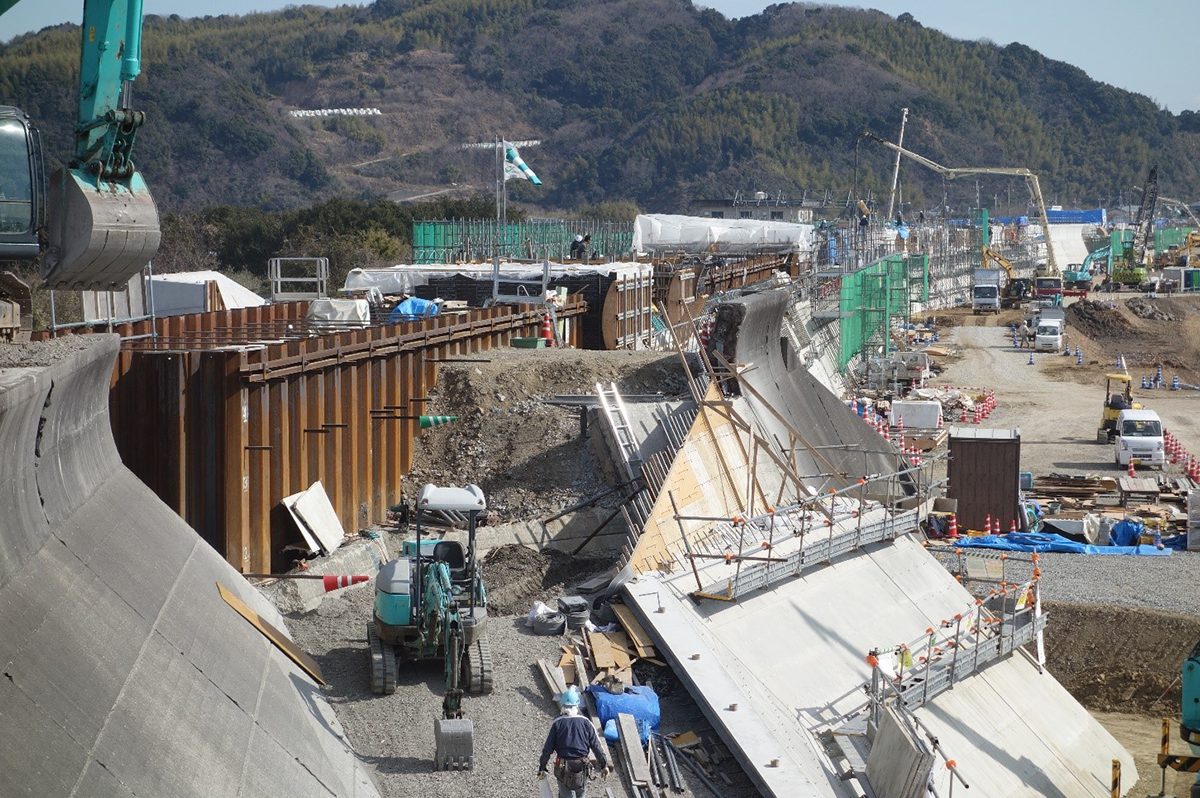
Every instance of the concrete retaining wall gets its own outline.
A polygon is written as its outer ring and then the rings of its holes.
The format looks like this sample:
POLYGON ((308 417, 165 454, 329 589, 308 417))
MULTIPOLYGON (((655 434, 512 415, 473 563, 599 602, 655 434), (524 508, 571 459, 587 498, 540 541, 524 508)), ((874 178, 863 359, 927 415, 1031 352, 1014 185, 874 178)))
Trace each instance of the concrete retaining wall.
POLYGON ((108 386, 118 345, 116 336, 89 336, 4 351, 0 361, 0 581, 0 717, 0 796, 377 796, 377 790, 354 755, 324 694, 302 670, 219 598, 216 587, 219 581, 268 621, 282 628, 282 618, 252 587, 121 464, 108 425, 108 386))

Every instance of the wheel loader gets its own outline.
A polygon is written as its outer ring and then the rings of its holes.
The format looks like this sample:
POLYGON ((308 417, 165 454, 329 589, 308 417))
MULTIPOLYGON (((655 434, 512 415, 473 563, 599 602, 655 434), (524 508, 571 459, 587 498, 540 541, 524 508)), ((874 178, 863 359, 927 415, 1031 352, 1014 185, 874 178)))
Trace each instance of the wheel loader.
POLYGON ((476 526, 487 502, 480 488, 471 484, 464 488, 427 485, 419 493, 413 518, 416 539, 403 542, 401 556, 383 565, 376 578, 373 618, 367 627, 372 691, 380 695, 395 693, 400 664, 423 660, 442 660, 445 680, 442 718, 435 720, 435 769, 470 769, 473 765, 473 722, 462 715, 463 694, 487 694, 493 690, 493 671, 491 651, 486 633, 487 601, 476 553, 476 526), (424 537, 423 528, 433 521, 465 526, 468 538, 466 548, 457 540, 424 537))

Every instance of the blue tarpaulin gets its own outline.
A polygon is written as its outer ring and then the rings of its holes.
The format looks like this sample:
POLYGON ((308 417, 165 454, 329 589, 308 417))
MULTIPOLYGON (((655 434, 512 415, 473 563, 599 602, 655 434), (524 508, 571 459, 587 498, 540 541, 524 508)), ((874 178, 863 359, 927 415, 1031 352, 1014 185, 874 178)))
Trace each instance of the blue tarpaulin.
POLYGON ((954 544, 960 548, 970 548, 974 547, 1027 552, 1054 552, 1108 555, 1136 555, 1157 556, 1170 555, 1171 549, 1160 550, 1151 545, 1107 546, 1100 546, 1078 543, 1060 535, 1047 533, 1009 533, 1005 535, 991 535, 959 538, 954 544))
POLYGON ((397 323, 407 321, 413 321, 437 315, 439 308, 437 303, 416 297, 409 297, 400 302, 392 311, 388 319, 388 323, 397 323))
POLYGON ((609 720, 615 720, 618 714, 627 713, 633 716, 644 741, 648 739, 649 731, 659 729, 660 716, 659 698, 651 688, 644 686, 628 686, 623 693, 613 694, 600 685, 592 685, 588 689, 595 701, 598 719, 607 727, 609 720))

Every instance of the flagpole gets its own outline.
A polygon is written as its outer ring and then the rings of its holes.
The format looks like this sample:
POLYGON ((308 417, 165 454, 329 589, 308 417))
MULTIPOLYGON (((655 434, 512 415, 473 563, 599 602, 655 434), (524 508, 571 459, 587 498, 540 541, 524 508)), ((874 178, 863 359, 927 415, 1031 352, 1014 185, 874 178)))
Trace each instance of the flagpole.
POLYGON ((494 238, 494 256, 500 257, 500 235, 502 208, 501 190, 504 184, 504 172, 503 168, 504 158, 502 139, 497 134, 496 141, 496 148, 497 184, 495 190, 496 212, 496 230, 494 238))

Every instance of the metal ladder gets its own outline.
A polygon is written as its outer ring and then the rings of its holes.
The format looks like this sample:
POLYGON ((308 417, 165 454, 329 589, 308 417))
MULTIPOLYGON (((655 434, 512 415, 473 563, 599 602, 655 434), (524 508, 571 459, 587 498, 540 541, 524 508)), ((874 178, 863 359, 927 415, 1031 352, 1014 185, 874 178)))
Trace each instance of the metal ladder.
POLYGON ((610 383, 607 387, 601 383, 596 383, 596 393, 607 424, 618 447, 627 478, 631 480, 638 479, 641 475, 642 460, 638 442, 629 423, 626 409, 615 383, 610 383))

